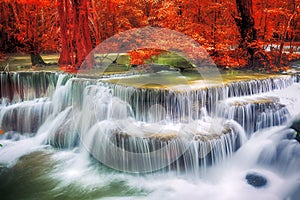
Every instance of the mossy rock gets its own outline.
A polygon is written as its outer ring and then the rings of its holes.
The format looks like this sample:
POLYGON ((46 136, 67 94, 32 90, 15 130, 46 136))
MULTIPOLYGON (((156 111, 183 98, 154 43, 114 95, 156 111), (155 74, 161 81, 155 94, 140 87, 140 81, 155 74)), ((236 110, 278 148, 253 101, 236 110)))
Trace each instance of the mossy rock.
POLYGON ((296 139, 300 144, 300 119, 297 119, 299 120, 294 121, 290 128, 294 129, 296 131, 295 135, 296 134, 295 140, 296 139))

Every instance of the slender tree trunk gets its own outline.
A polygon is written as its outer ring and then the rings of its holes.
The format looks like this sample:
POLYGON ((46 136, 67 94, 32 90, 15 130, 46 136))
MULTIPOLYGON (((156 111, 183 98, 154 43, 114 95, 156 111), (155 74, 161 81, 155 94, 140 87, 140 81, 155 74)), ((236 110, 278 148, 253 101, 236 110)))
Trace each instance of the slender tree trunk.
POLYGON ((73 66, 73 58, 71 52, 71 46, 69 45, 71 40, 72 40, 68 26, 70 25, 69 21, 71 16, 70 15, 71 10, 69 10, 70 8, 69 1, 67 0, 58 0, 58 9, 59 19, 61 34, 61 41, 62 39, 61 47, 61 51, 58 63, 59 63, 59 66, 62 67, 69 66, 67 65, 73 66))
MULTIPOLYGON (((215 10, 213 12, 214 17, 213 15, 213 22, 212 26, 213 32, 213 54, 216 54, 217 50, 216 52, 216 46, 217 40, 216 42, 217 27, 217 12, 219 11, 215 10)), ((218 3, 217 0, 213 0, 213 3, 218 3)))
POLYGON ((296 15, 296 14, 295 10, 294 12, 290 17, 287 22, 287 23, 284 28, 284 31, 281 37, 280 47, 279 50, 279 54, 278 59, 279 67, 282 67, 283 63, 282 64, 282 59, 284 44, 286 37, 287 34, 289 29, 290 29, 291 23, 293 19, 296 15))

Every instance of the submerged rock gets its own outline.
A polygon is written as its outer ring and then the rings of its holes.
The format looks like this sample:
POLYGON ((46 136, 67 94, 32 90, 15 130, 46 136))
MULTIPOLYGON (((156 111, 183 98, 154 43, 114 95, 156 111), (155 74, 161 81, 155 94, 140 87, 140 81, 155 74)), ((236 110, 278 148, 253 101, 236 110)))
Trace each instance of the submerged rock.
POLYGON ((149 64, 144 64, 136 66, 133 66, 133 69, 136 70, 142 71, 144 73, 153 73, 161 71, 176 71, 178 70, 174 69, 167 65, 155 64, 151 63, 149 64))
POLYGON ((256 188, 259 188, 267 185, 267 179, 263 176, 257 173, 248 173, 245 178, 246 179, 248 184, 251 185, 256 188))

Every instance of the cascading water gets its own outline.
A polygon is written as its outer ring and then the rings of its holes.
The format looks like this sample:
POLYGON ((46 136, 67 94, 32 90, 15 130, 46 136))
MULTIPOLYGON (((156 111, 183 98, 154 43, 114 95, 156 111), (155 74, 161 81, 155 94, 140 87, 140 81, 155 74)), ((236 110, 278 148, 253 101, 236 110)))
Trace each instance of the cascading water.
POLYGON ((11 193, 16 188, 23 192, 15 194, 17 198, 31 198, 30 193, 24 193, 20 184, 16 183, 17 177, 24 177, 23 184, 34 184, 26 188, 30 192, 39 192, 46 199, 57 195, 61 198, 92 198, 130 196, 130 198, 138 198, 155 199, 159 198, 178 199, 188 196, 192 199, 204 198, 209 199, 284 199, 288 197, 295 199, 295 190, 298 186, 300 154, 299 145, 295 139, 294 131, 285 127, 291 119, 295 118, 300 111, 297 105, 300 99, 296 94, 300 89, 295 77, 286 76, 246 81, 231 82, 210 87, 196 88, 192 87, 188 90, 148 88, 140 88, 104 82, 95 79, 79 78, 52 73, 36 74, 31 79, 24 75, 16 73, 12 76, 3 72, 0 77, 1 89, 0 126, 5 132, 0 138, 3 146, 0 150, 0 192, 6 199, 12 199, 11 193), (265 178, 267 183, 263 188, 257 189, 247 184, 246 176, 255 178, 257 174, 265 178), (26 174, 20 175, 19 169, 22 165, 31 167, 38 171, 29 178, 33 181, 25 180, 26 174), (109 169, 92 159, 90 155, 111 168, 127 172, 154 172, 140 176, 120 173, 109 169), (42 187, 37 185, 43 181, 48 181, 49 185, 42 187), (50 168, 45 165, 54 166, 50 168), (217 189, 221 194, 215 192, 217 189))
POLYGON ((52 112, 52 103, 44 99, 38 99, 31 102, 23 102, 4 107, 1 111, 0 119, 2 126, 2 130, 6 132, 9 131, 14 131, 22 133, 36 133, 39 127, 44 123, 46 119, 52 112))
POLYGON ((139 88, 121 85, 110 85, 114 95, 127 102, 131 105, 134 111, 136 119, 142 121, 149 121, 149 110, 154 112, 151 114, 160 118, 164 114, 169 120, 173 120, 176 122, 182 122, 191 120, 200 119, 202 115, 203 107, 210 115, 214 115, 216 111, 216 102, 233 97, 237 97, 258 94, 285 88, 293 84, 293 78, 283 76, 283 77, 254 80, 232 82, 204 87, 205 88, 194 89, 190 86, 187 87, 188 89, 179 90, 175 87, 169 87, 168 89, 146 88, 139 88), (162 114, 161 110, 162 106, 164 111, 162 114), (155 106, 160 105, 159 108, 155 106))
POLYGON ((14 72, 10 73, 2 72, 0 74, 0 96, 1 104, 5 104, 5 102, 13 102, 11 103, 30 100, 41 97, 45 96, 49 96, 55 88, 57 82, 58 74, 49 72, 14 72))
POLYGON ((251 134, 257 131, 262 130, 269 127, 281 125, 287 122, 290 117, 289 112, 285 106, 279 103, 279 99, 275 97, 269 97, 254 95, 255 96, 240 98, 233 98, 225 100, 218 105, 218 115, 227 119, 232 119, 238 122, 245 130, 247 134, 251 134))

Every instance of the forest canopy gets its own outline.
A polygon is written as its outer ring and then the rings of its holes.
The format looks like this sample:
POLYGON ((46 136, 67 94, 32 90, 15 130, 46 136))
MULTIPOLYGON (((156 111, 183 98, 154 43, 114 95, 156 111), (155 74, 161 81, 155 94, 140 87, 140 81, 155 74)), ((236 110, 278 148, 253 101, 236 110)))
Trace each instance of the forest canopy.
MULTIPOLYGON (((40 62, 39 53, 60 52, 59 66, 76 70, 92 49, 106 39, 114 35, 133 28, 139 28, 148 26, 168 28, 186 34, 203 46, 210 54, 218 66, 226 68, 239 67, 245 67, 257 70, 263 69, 273 71, 284 69, 288 62, 297 58, 295 51, 299 51, 300 41, 300 0, 278 0, 274 1, 268 0, 209 0, 205 1, 193 0, 53 0, 0 0, 0 47, 2 53, 26 53, 32 56, 33 65, 40 62)), ((143 59, 149 59, 152 55, 157 55, 162 51, 145 49, 145 51, 140 50, 129 52, 132 58, 130 64, 138 64, 143 63, 143 59)))

